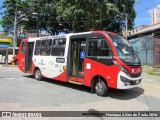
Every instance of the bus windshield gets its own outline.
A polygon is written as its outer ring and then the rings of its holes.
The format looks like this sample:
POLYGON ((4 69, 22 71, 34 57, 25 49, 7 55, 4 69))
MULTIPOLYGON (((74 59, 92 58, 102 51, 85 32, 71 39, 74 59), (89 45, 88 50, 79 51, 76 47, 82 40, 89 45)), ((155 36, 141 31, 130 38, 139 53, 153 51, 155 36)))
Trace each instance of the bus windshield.
POLYGON ((114 46, 115 46, 118 57, 120 59, 126 63, 128 65, 140 65, 140 61, 136 54, 135 54, 133 49, 132 47, 127 40, 126 40, 122 37, 118 35, 112 34, 107 33, 113 42, 114 46))

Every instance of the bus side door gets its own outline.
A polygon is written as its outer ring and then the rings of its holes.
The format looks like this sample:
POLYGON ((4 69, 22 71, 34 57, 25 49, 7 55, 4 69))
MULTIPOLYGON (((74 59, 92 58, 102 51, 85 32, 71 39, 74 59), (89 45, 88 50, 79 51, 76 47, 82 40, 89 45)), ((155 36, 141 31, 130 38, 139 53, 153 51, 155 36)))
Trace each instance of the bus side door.
POLYGON ((84 83, 84 65, 85 67, 84 63, 85 55, 86 42, 86 38, 73 38, 75 39, 71 39, 70 57, 70 58, 69 62, 70 61, 69 66, 70 70, 69 68, 69 80, 77 82, 84 83))

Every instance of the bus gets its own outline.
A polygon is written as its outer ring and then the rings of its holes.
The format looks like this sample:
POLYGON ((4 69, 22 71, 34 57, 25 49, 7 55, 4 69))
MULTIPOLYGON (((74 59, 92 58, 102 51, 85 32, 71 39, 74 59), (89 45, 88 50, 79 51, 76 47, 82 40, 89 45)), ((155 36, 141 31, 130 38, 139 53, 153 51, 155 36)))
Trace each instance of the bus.
POLYGON ((48 36, 44 37, 32 38, 27 38, 22 40, 19 48, 18 61, 18 65, 20 70, 25 73, 29 73, 34 75, 35 79, 40 80, 43 78, 47 78, 60 81, 72 83, 74 84, 86 86, 91 88, 91 93, 95 92, 98 96, 106 96, 110 88, 119 89, 129 89, 137 86, 141 82, 142 78, 142 68, 141 63, 139 59, 135 53, 132 47, 127 40, 117 34, 112 32, 102 31, 90 31, 92 32, 73 33, 62 35, 48 36))
POLYGON ((14 58, 15 65, 16 64, 18 64, 18 54, 19 48, 17 47, 15 47, 15 55, 13 59, 13 47, 8 47, 6 48, 0 48, 0 63, 5 64, 3 63, 11 64, 14 58))

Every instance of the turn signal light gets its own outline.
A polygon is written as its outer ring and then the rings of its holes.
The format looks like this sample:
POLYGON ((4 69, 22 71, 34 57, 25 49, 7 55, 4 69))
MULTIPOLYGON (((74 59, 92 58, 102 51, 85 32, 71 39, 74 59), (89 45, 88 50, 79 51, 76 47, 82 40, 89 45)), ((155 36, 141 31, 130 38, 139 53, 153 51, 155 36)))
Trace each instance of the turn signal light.
POLYGON ((66 66, 63 66, 63 67, 64 72, 67 68, 66 66))
POLYGON ((110 81, 110 82, 113 86, 114 82, 114 81, 110 81))

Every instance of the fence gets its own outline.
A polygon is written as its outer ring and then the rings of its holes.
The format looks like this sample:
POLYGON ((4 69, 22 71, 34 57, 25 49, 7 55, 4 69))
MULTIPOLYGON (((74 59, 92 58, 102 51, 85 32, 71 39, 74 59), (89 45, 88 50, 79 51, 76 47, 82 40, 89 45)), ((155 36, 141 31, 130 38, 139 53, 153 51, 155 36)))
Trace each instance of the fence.
POLYGON ((137 54, 140 59, 142 64, 153 65, 160 64, 160 37, 154 36, 151 34, 152 35, 140 36, 136 38, 133 38, 129 40, 130 43, 134 49, 136 54, 137 54))

